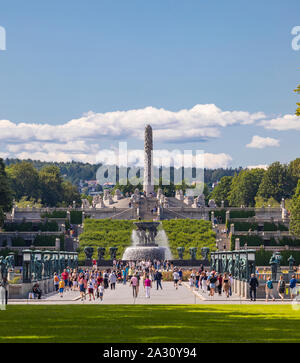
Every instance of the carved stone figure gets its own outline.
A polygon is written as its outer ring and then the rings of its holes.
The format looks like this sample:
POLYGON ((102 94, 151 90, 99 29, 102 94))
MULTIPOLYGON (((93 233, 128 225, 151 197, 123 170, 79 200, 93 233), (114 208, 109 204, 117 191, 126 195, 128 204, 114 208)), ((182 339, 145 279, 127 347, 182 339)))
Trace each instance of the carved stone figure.
POLYGON ((295 260, 291 254, 290 257, 288 259, 289 267, 289 271, 292 272, 294 271, 294 268, 295 260))
POLYGON ((103 258, 105 254, 105 248, 103 247, 99 247, 97 248, 98 260, 103 260, 103 258))
POLYGON ((182 190, 177 190, 175 195, 176 199, 177 199, 181 201, 185 200, 184 199, 184 195, 182 190))
POLYGON ((103 200, 108 200, 110 195, 110 193, 108 189, 104 189, 104 195, 103 200))
POLYGON ((88 200, 86 199, 82 199, 82 209, 89 209, 90 208, 90 204, 88 200))
POLYGON ((195 260, 196 258, 197 248, 195 247, 191 247, 190 249, 189 247, 189 251, 191 258, 191 260, 195 260))
POLYGON ((183 255, 185 248, 183 247, 179 247, 177 248, 179 259, 183 259, 183 255))
POLYGON ((201 250, 201 255, 202 255, 204 260, 208 260, 208 256, 210 249, 207 247, 202 247, 201 250))
POLYGON ((208 206, 211 208, 216 208, 217 206, 214 199, 210 199, 208 203, 208 206))
POLYGON ((93 251, 94 253, 94 248, 89 246, 87 246, 84 248, 84 252, 86 256, 87 261, 88 260, 91 260, 92 259, 93 251))
POLYGON ((110 254, 111 261, 112 259, 113 261, 116 257, 116 255, 118 248, 116 247, 111 247, 109 248, 110 254))
POLYGON ((274 252, 271 257, 269 263, 271 265, 272 279, 272 280, 276 280, 278 268, 280 266, 281 256, 279 252, 274 252))
POLYGON ((116 200, 118 200, 122 199, 122 195, 120 190, 118 189, 116 189, 115 192, 115 196, 116 200))
POLYGON ((203 194, 199 195, 199 196, 195 198, 193 206, 194 208, 198 208, 205 207, 205 196, 203 194))

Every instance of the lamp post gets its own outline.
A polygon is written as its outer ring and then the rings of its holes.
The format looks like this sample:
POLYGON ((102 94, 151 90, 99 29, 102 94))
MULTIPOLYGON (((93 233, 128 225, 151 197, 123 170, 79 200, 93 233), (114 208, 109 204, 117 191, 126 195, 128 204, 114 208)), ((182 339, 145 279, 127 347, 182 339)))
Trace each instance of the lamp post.
POLYGON ((23 283, 30 283, 31 281, 31 257, 32 251, 28 249, 24 249, 22 252, 23 256, 23 261, 22 265, 23 273, 23 283))

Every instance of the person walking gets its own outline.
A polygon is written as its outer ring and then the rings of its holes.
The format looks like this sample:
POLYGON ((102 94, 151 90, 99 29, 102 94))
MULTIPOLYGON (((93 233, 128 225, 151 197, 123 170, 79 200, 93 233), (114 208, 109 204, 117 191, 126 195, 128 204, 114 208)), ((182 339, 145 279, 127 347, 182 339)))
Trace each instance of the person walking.
POLYGON ((183 285, 182 284, 183 272, 181 268, 180 268, 178 272, 179 278, 179 286, 183 285))
POLYGON ((222 294, 222 289, 223 279, 221 274, 219 274, 217 278, 217 287, 219 296, 223 295, 222 294))
POLYGON ((79 287, 81 299, 82 302, 85 298, 86 300, 86 281, 84 275, 82 275, 79 279, 79 287))
POLYGON ((133 294, 133 298, 137 298, 138 294, 137 288, 138 286, 138 279, 136 275, 136 273, 130 280, 130 284, 132 287, 133 294))
POLYGON ((273 294, 273 283, 270 276, 269 278, 268 276, 265 288, 266 296, 266 302, 268 302, 269 294, 271 297, 273 302, 274 300, 275 302, 275 298, 273 294))
POLYGON ((117 279, 115 272, 114 271, 110 273, 109 277, 109 281, 111 289, 111 290, 115 290, 116 283, 117 279))
POLYGON ((177 291, 178 287, 178 283, 179 279, 180 279, 179 274, 176 268, 173 273, 174 286, 176 289, 177 291))
POLYGON ((102 282, 98 287, 98 293, 101 303, 103 300, 104 292, 105 290, 102 282))
POLYGON ((59 282, 59 292, 61 299, 63 296, 65 285, 65 280, 63 279, 62 278, 59 282))
POLYGON ((212 272, 212 273, 208 280, 209 286, 209 296, 212 296, 213 298, 215 291, 216 285, 217 279, 218 281, 217 277, 216 277, 214 272, 212 272))
POLYGON ((286 286, 283 276, 284 275, 281 275, 277 285, 278 296, 279 295, 282 301, 284 300, 284 294, 286 286))
POLYGON ((226 273, 224 274, 223 283, 223 290, 227 298, 229 298, 229 292, 230 284, 230 280, 226 273))
POLYGON ((68 273, 66 269, 64 269, 63 274, 62 272, 61 277, 64 281, 64 288, 66 288, 67 289, 69 285, 68 284, 69 273, 68 273))
POLYGON ((252 273, 251 276, 249 283, 250 289, 250 300, 252 301, 256 301, 256 290, 259 285, 258 281, 254 273, 252 273))
POLYGON ((91 277, 88 282, 88 287, 89 301, 91 301, 92 296, 94 301, 95 300, 94 291, 95 282, 91 277))
POLYGON ((56 293, 57 291, 58 293, 59 286, 59 282, 60 280, 56 272, 54 274, 53 280, 56 293))
POLYGON ((3 277, 1 282, 0 283, 0 303, 1 307, 3 304, 4 308, 3 308, 4 310, 8 302, 8 281, 6 277, 3 277))
POLYGON ((145 296, 146 298, 150 298, 150 290, 152 286, 152 284, 151 280, 150 280, 148 275, 146 275, 146 279, 144 281, 145 292, 145 296))
POLYGON ((162 278, 162 272, 161 274, 160 270, 157 270, 155 274, 154 279, 156 282, 157 289, 158 291, 160 286, 161 289, 162 291, 162 286, 161 282, 162 278))
POLYGON ((296 297, 297 293, 297 289, 296 284, 297 286, 297 281, 294 274, 293 276, 292 274, 292 277, 289 283, 290 291, 290 295, 292 300, 296 297))

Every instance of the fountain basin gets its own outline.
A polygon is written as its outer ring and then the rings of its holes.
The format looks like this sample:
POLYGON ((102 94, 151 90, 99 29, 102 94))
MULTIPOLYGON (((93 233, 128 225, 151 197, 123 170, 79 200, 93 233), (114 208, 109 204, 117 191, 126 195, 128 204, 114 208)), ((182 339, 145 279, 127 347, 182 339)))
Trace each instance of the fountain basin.
POLYGON ((152 246, 134 246, 130 247, 127 247, 125 251, 124 252, 122 259, 127 261, 146 260, 164 260, 165 258, 165 249, 164 247, 152 246))

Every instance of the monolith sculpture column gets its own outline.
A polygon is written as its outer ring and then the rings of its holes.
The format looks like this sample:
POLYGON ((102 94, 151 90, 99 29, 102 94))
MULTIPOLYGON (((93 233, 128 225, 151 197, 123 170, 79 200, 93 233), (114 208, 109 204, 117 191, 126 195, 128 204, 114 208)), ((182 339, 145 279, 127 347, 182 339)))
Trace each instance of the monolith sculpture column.
POLYGON ((152 196, 150 195, 154 193, 154 184, 152 179, 153 175, 153 146, 152 129, 150 125, 147 125, 145 128, 144 150, 144 183, 143 188, 146 195, 147 196, 152 196))

